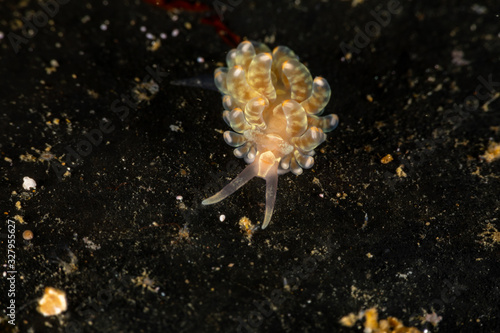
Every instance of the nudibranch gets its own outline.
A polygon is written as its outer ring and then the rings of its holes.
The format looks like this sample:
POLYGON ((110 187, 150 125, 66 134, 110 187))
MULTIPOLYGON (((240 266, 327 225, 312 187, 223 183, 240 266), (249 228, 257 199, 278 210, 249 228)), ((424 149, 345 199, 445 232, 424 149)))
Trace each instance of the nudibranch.
POLYGON ((270 222, 274 207, 277 192, 278 176, 290 171, 299 176, 304 170, 312 167, 314 163, 314 149, 326 140, 326 134, 338 126, 338 117, 334 114, 320 117, 330 99, 331 89, 325 78, 317 77, 313 80, 309 71, 292 50, 284 46, 277 46, 272 52, 264 43, 244 41, 235 49, 229 51, 226 58, 227 67, 220 67, 215 70, 214 77, 215 85, 223 95, 222 102, 224 109, 222 116, 224 120, 233 130, 224 132, 223 137, 226 143, 234 148, 234 155, 239 158, 243 158, 248 165, 242 172, 219 192, 202 202, 203 206, 213 204, 226 198, 256 176, 266 180, 266 202, 265 215, 262 229, 266 228, 270 222))

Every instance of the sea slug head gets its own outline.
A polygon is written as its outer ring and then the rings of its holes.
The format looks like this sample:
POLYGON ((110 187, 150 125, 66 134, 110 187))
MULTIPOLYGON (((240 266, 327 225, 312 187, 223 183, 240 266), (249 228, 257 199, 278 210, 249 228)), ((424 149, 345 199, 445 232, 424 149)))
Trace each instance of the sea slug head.
POLYGON ((310 169, 314 164, 314 149, 326 140, 326 134, 338 126, 338 117, 334 114, 320 116, 328 103, 331 95, 331 90, 327 81, 321 77, 317 77, 313 80, 309 71, 299 60, 293 51, 284 46, 278 46, 272 51, 264 44, 258 42, 244 41, 235 49, 229 51, 226 58, 227 67, 216 68, 214 75, 215 84, 223 95, 222 102, 224 109, 222 116, 225 122, 231 127, 232 131, 225 131, 223 137, 227 144, 233 147, 235 156, 244 159, 249 165, 232 181, 216 194, 202 202, 205 206, 222 200, 233 193, 255 176, 266 179, 266 209, 262 229, 266 228, 270 222, 276 197, 278 176, 290 171, 296 175, 300 175, 304 169, 310 169))

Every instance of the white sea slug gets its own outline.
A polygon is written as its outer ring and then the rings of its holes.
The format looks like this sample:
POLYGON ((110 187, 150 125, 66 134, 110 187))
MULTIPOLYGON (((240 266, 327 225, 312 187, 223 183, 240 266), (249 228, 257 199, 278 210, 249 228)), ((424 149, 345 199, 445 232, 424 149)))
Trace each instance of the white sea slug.
POLYGON ((326 139, 326 133, 335 129, 338 124, 338 118, 335 114, 319 117, 330 99, 331 91, 328 83, 323 77, 317 77, 313 80, 307 68, 299 60, 293 51, 284 46, 278 46, 272 51, 263 43, 244 41, 235 49, 229 51, 226 58, 227 66, 215 69, 215 84, 223 95, 222 102, 224 108, 223 119, 234 130, 224 132, 223 137, 227 144, 233 147, 235 156, 244 159, 249 165, 233 180, 220 191, 202 202, 203 206, 217 203, 233 193, 255 176, 266 179, 266 209, 262 229, 266 228, 270 222, 274 207, 277 190, 278 176, 290 171, 299 176, 304 170, 312 167, 314 163, 314 149, 326 139))

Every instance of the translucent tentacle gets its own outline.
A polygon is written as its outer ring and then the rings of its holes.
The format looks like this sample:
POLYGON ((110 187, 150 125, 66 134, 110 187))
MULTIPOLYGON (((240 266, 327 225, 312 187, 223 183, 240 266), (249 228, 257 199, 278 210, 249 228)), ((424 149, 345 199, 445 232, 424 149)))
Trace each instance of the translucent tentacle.
POLYGON ((238 133, 243 133, 243 132, 251 127, 246 120, 243 112, 240 108, 236 108, 231 111, 232 112, 226 113, 226 110, 223 114, 223 117, 226 122, 229 122, 229 124, 234 131, 238 133))
POLYGON ((329 101, 331 96, 331 89, 328 83, 324 78, 320 77, 316 77, 313 82, 312 92, 311 96, 301 103, 302 106, 308 114, 317 114, 321 112, 325 108, 329 101))
POLYGON ((269 47, 265 44, 257 41, 251 41, 251 42, 254 47, 256 55, 257 54, 265 52, 270 53, 271 51, 269 47))
POLYGON ((223 102, 222 102, 224 109, 229 110, 233 110, 236 106, 236 104, 232 97, 229 95, 224 95, 223 98, 223 102))
POLYGON ((290 154, 281 159, 281 160, 280 164, 282 169, 287 170, 290 168, 290 163, 292 155, 293 154, 290 154))
POLYGON ((267 107, 269 105, 267 100, 261 97, 256 97, 248 102, 245 107, 245 117, 247 121, 250 125, 254 125, 264 129, 266 125, 263 118, 263 112, 267 107))
POLYGON ((252 61, 249 66, 248 73, 248 83, 257 91, 266 97, 271 101, 274 101, 276 98, 276 91, 273 85, 272 80, 271 72, 272 64, 273 59, 271 53, 261 53, 255 57, 252 61))
POLYGON ((236 50, 235 60, 235 64, 241 66, 246 70, 247 70, 250 63, 255 56, 256 54, 254 47, 252 43, 248 41, 242 41, 238 46, 236 50))
POLYGON ((294 153, 294 157, 300 167, 304 169, 310 169, 314 164, 314 158, 311 156, 302 154, 297 150, 295 150, 294 153))
POLYGON ((222 114, 222 117, 225 122, 228 126, 231 126, 230 117, 230 113, 231 115, 230 111, 226 110, 224 110, 222 114))
POLYGON ((228 69, 224 67, 218 67, 214 72, 214 82, 218 90, 220 91, 224 94, 228 94, 228 90, 226 84, 226 80, 228 69))
POLYGON ((292 138, 292 142, 298 147, 302 150, 306 152, 310 151, 314 149, 319 145, 326 140, 326 136, 321 129, 319 129, 316 127, 311 127, 301 136, 297 138, 292 138))
POLYGON ((228 72, 226 76, 226 85, 230 95, 234 97, 239 101, 244 103, 247 102, 253 98, 261 95, 251 87, 248 84, 245 76, 245 72, 243 67, 238 65, 231 68, 228 72))
POLYGON ((225 131, 223 135, 225 141, 229 146, 234 147, 239 147, 243 145, 246 141, 246 138, 241 134, 236 133, 231 131, 225 131))
POLYGON ((269 225, 274 209, 276 198, 277 193, 278 177, 278 167, 279 163, 276 161, 273 166, 271 170, 269 170, 267 176, 265 177, 266 183, 266 204, 264 221, 262 227, 263 230, 269 225))
POLYGON ((312 87, 312 77, 309 71, 306 66, 301 63, 297 60, 288 60, 283 63, 282 68, 283 73, 286 77, 290 86, 291 92, 291 98, 299 102, 299 103, 307 99, 311 95, 312 87))
MULTIPOLYGON (((273 67, 272 65, 273 70, 276 74, 281 73, 283 63, 288 60, 298 60, 298 57, 292 50, 285 46, 278 46, 276 47, 275 47, 272 53, 273 59, 273 67)), ((280 78, 279 74, 277 78, 280 78)))
POLYGON ((250 149, 252 145, 252 143, 250 142, 246 142, 245 144, 233 150, 234 155, 238 158, 242 158, 246 156, 250 149))
POLYGON ((228 66, 228 68, 231 68, 236 65, 235 60, 237 50, 235 49, 231 49, 226 56, 226 62, 228 66))
POLYGON ((240 174, 221 190, 214 195, 202 201, 202 205, 209 205, 214 204, 221 201, 236 191, 257 175, 258 167, 258 163, 252 163, 245 168, 240 174))
POLYGON ((282 109, 286 119, 287 124, 286 127, 286 132, 293 137, 302 135, 306 131, 308 123, 306 114, 304 110, 300 104, 293 100, 287 100, 282 103, 282 109))
POLYGON ((333 130, 338 126, 339 120, 338 116, 335 114, 330 114, 328 115, 323 117, 319 117, 312 115, 311 114, 308 118, 308 127, 317 127, 321 129, 325 133, 331 132, 333 130))
POLYGON ((255 145, 256 144, 252 144, 248 152, 244 157, 245 162, 248 164, 252 163, 254 162, 257 155, 257 149, 255 145))
POLYGON ((303 173, 303 169, 299 166, 295 158, 292 158, 291 161, 290 165, 290 169, 292 173, 298 176, 302 174, 303 173))

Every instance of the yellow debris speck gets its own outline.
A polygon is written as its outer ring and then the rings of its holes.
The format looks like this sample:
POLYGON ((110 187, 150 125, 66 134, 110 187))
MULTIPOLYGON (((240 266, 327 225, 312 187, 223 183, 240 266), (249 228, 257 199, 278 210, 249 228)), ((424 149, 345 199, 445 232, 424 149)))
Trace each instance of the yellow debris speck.
POLYGON ((396 173, 398 177, 403 178, 407 177, 407 175, 403 170, 404 165, 400 165, 396 170, 396 173))
POLYGON ((25 222, 23 217, 19 215, 15 215, 14 218, 16 220, 21 224, 24 224, 25 222))
POLYGON ((154 52, 158 50, 161 46, 161 40, 159 39, 157 40, 155 40, 151 42, 151 46, 147 48, 149 49, 147 50, 154 52))

